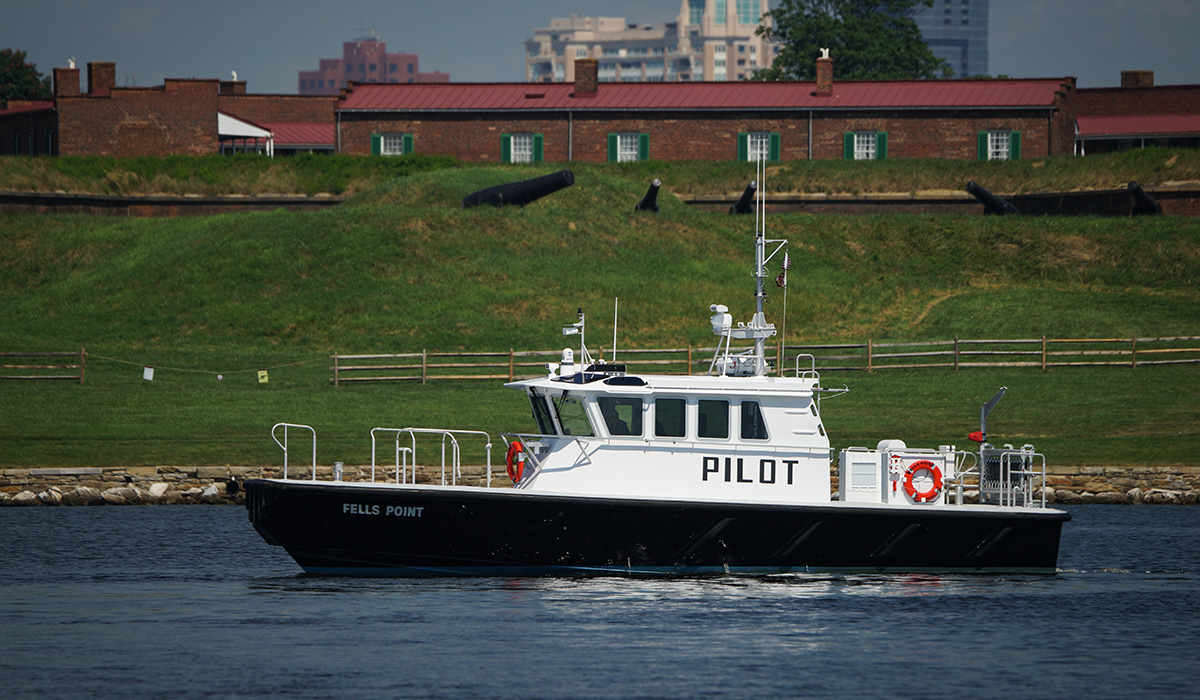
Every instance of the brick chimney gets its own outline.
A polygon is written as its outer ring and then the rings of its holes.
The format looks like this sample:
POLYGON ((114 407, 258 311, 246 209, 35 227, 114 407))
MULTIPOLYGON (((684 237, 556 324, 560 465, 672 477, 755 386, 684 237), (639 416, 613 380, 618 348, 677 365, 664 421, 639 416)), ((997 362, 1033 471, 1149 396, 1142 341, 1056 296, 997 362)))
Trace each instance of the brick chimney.
POLYGON ((598 61, 594 59, 580 59, 575 61, 574 68, 575 75, 574 88, 574 97, 587 98, 596 97, 598 90, 598 61))
POLYGON ((1134 70, 1130 71, 1121 71, 1121 88, 1133 88, 1154 87, 1154 72, 1145 70, 1134 70))
POLYGON ((822 55, 816 60, 816 96, 831 96, 833 91, 833 61, 829 56, 829 48, 821 48, 822 55))
POLYGON ((88 84, 88 94, 95 96, 107 96, 115 85, 115 62, 89 62, 87 66, 88 84))
POLYGON ((219 83, 219 95, 246 95, 246 81, 228 80, 221 80, 219 83))
POLYGON ((53 69, 53 88, 55 97, 67 97, 78 96, 80 93, 80 72, 78 68, 57 68, 53 69))

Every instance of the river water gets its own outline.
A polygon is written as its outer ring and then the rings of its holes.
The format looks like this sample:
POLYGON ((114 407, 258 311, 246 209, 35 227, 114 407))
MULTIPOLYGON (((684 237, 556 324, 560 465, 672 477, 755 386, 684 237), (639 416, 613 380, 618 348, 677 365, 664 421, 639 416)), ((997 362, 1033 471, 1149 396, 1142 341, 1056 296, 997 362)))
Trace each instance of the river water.
POLYGON ((204 697, 660 698, 705 697, 1108 698, 1197 696, 1200 649, 1200 508, 1196 507, 1091 505, 1068 508, 1075 518, 1065 525, 1057 577, 849 575, 676 579, 347 579, 306 577, 282 550, 264 544, 239 508, 194 506, 0 509, 0 693, 7 697, 197 698, 204 697))

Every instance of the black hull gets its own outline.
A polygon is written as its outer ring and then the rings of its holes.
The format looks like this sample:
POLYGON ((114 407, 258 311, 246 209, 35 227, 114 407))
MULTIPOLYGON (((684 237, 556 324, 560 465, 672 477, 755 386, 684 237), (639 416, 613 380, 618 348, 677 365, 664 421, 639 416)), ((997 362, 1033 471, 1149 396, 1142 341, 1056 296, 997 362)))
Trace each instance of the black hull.
POLYGON ((245 486, 250 521, 268 543, 284 547, 306 572, 316 574, 388 576, 497 575, 688 575, 715 573, 759 574, 832 571, 1002 573, 1055 573, 1062 524, 1071 518, 1065 511, 1034 509, 1011 511, 986 506, 910 508, 866 507, 851 505, 779 505, 712 503, 558 496, 500 490, 390 486, 382 488, 323 482, 282 482, 251 479, 245 486))

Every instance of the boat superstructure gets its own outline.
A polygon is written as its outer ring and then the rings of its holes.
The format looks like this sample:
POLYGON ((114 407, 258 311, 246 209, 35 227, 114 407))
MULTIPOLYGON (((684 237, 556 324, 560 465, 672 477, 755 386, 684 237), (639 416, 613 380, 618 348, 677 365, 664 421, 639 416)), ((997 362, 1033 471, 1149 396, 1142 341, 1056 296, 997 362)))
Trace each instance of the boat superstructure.
POLYGON ((787 241, 768 238, 760 198, 755 219, 756 309, 748 322, 735 324, 726 306, 711 303, 709 321, 719 346, 705 376, 631 373, 617 362, 595 362, 586 348, 586 318, 582 311, 563 334, 579 336, 578 356, 570 347, 541 376, 508 383, 528 399, 535 432, 502 435, 511 490, 458 484, 457 432, 416 428, 375 428, 396 437, 395 479, 368 483, 316 480, 315 460, 311 479, 260 479, 246 483, 249 518, 268 542, 281 545, 310 573, 389 575, 782 573, 813 570, 1054 572, 1064 512, 1045 507, 1040 491, 1045 479, 1045 459, 1030 446, 998 448, 986 443, 986 418, 1004 393, 1000 392, 982 408, 979 454, 947 445, 917 450, 896 439, 842 450, 833 461, 820 400, 846 391, 823 388, 812 356, 800 356, 786 373, 766 362, 765 342, 777 333, 763 313, 769 261, 781 260, 778 283, 787 284, 787 241), (415 464, 416 435, 431 432, 443 436, 441 483, 417 483, 415 464), (838 477, 836 500, 832 494, 833 463, 838 477), (968 490, 980 503, 963 503, 968 490))

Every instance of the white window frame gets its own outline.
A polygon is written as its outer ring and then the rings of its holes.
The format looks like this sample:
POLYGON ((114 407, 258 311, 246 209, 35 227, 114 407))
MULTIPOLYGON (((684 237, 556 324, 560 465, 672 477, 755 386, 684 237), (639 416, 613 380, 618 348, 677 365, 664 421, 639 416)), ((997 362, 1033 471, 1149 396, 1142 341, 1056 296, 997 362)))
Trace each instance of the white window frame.
POLYGON ((404 155, 403 139, 404 135, 399 133, 386 133, 381 135, 380 150, 380 154, 384 156, 397 155, 404 155))
POLYGON ((989 131, 987 136, 988 154, 988 160, 1009 160, 1011 156, 1011 132, 1007 130, 996 130, 994 131, 989 131))
POLYGON ((770 132, 749 132, 747 135, 747 158, 749 162, 770 161, 770 132))
POLYGON ((873 131, 866 132, 854 132, 854 160, 875 160, 877 153, 877 133, 873 131))
POLYGON ((640 149, 640 133, 624 132, 617 134, 617 162, 635 162, 639 161, 640 149))
POLYGON ((510 161, 513 163, 532 163, 534 152, 534 135, 531 133, 515 133, 511 135, 510 152, 510 161))

